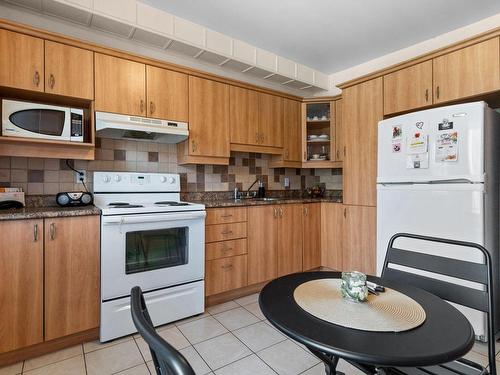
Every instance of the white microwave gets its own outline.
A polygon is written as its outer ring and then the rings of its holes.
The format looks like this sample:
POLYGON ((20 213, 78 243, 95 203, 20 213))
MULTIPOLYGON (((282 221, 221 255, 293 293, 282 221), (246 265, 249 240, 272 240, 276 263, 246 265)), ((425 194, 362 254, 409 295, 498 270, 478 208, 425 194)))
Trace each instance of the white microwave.
POLYGON ((2 101, 2 136, 32 138, 65 141, 80 142, 84 142, 84 113, 83 109, 49 105, 4 99, 2 101))

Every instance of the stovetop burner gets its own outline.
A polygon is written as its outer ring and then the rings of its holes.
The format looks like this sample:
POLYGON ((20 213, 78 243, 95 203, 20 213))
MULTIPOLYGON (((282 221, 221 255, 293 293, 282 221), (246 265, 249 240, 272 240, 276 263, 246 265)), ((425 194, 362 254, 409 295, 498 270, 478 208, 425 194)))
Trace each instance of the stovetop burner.
POLYGON ((186 206, 190 204, 185 202, 167 201, 158 201, 160 202, 155 202, 155 205, 166 206, 186 206))
POLYGON ((144 206, 142 205, 132 204, 124 202, 112 202, 107 205, 113 208, 139 208, 144 206))

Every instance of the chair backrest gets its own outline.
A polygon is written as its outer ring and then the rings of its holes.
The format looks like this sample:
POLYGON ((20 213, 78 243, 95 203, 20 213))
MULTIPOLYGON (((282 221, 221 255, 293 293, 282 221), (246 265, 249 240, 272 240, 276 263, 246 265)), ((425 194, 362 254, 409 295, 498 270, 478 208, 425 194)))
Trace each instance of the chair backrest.
POLYGON ((131 289, 131 309, 132 319, 137 330, 148 345, 150 349, 157 375, 195 375, 194 371, 182 354, 156 333, 147 309, 141 288, 137 286, 131 289))
POLYGON ((389 242, 382 272, 382 279, 411 284, 427 291, 445 300, 486 313, 487 318, 488 351, 491 374, 496 374, 495 357, 494 311, 493 294, 493 282, 491 256, 487 250, 482 246, 474 243, 405 233, 398 233, 393 236, 389 242), (480 251, 484 257, 484 263, 477 263, 405 249, 395 246, 395 242, 402 239, 412 239, 412 249, 424 244, 442 244, 468 248, 472 251, 480 251), (411 270, 428 272, 483 285, 483 289, 477 289, 452 282, 409 272, 403 269, 397 269, 389 265, 399 265, 411 270))

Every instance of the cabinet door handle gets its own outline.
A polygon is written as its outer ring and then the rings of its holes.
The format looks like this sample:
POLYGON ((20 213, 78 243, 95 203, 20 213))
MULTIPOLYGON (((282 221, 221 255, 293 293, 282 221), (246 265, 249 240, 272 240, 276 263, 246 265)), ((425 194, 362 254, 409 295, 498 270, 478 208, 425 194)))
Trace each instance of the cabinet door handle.
POLYGON ((34 75, 33 80, 34 85, 38 87, 40 82, 40 75, 38 71, 35 71, 34 75))
POLYGON ((436 91, 436 95, 439 100, 440 94, 440 88, 441 87, 437 86, 436 91))
POLYGON ((53 74, 50 74, 49 79, 49 86, 52 90, 54 88, 55 84, 55 78, 53 74))
POLYGON ((347 211, 345 207, 344 209, 344 212, 343 213, 345 219, 347 216, 347 211))
POLYGON ((425 94, 425 98, 426 102, 428 102, 429 96, 429 89, 426 89, 425 94))
POLYGON ((273 214, 274 218, 277 218, 277 209, 275 208, 273 208, 273 214))
POLYGON ((229 265, 225 265, 220 267, 224 270, 229 270, 233 268, 233 265, 231 264, 229 265))
POLYGON ((56 230, 55 225, 56 224, 52 223, 50 225, 50 239, 53 240, 55 239, 55 234, 56 230))
POLYGON ((257 131, 255 134, 255 142, 258 143, 259 143, 259 134, 257 131))
POLYGON ((283 210, 280 206, 279 211, 279 215, 282 219, 283 215, 283 210))
POLYGON ((307 160, 307 155, 305 150, 303 154, 303 159, 306 160, 307 160))
POLYGON ((343 149, 343 154, 345 158, 346 155, 346 146, 344 146, 343 149))
POLYGON ((155 105, 153 101, 150 101, 150 114, 152 115, 155 111, 155 105))
POLYGON ((233 216, 232 214, 225 214, 220 216, 222 217, 220 218, 229 218, 233 216))
POLYGON ((305 216, 308 216, 309 211, 307 206, 306 208, 305 206, 304 211, 305 216))
POLYGON ((228 235, 233 234, 233 231, 224 231, 220 233, 223 235, 228 235))
POLYGON ((34 242, 37 242, 38 240, 38 224, 35 224, 34 226, 34 230, 33 234, 34 238, 34 242))
POLYGON ((224 253, 228 253, 226 252, 230 251, 234 249, 231 247, 229 248, 223 248, 222 251, 224 253))
POLYGON ((195 152, 196 150, 196 144, 195 140, 192 140, 192 152, 195 152))
POLYGON ((340 154, 339 150, 336 150, 336 156, 337 160, 340 159, 340 154))
POLYGON ((141 115, 144 111, 144 101, 142 98, 140 101, 140 109, 141 115))

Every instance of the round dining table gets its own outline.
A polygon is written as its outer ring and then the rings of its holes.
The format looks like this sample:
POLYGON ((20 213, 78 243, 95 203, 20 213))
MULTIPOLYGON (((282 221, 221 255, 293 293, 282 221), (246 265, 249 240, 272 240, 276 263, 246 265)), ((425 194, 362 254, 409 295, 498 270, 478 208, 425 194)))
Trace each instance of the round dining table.
POLYGON ((385 332, 367 331, 349 328, 331 323, 313 316, 301 308, 294 299, 294 291, 300 285, 311 280, 331 278, 341 278, 341 272, 318 271, 290 274, 269 282, 260 293, 259 302, 261 310, 270 323, 286 335, 305 346, 316 356, 324 362, 327 374, 339 374, 336 369, 339 359, 343 359, 367 374, 383 373, 383 368, 400 367, 420 367, 438 365, 458 359, 470 351, 474 343, 474 331, 466 317, 449 303, 430 293, 410 285, 390 282, 373 276, 367 276, 368 280, 400 292, 410 297, 420 304, 425 311, 426 318, 423 324, 410 330, 401 332, 385 332))

